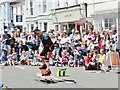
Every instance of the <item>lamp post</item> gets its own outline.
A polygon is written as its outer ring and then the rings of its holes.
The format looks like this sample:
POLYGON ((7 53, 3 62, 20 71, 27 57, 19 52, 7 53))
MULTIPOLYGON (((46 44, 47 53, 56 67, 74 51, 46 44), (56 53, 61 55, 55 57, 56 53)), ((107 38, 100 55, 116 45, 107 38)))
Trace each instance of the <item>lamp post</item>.
POLYGON ((87 22, 87 9, 88 5, 89 4, 85 3, 84 4, 85 16, 85 28, 88 29, 87 22))

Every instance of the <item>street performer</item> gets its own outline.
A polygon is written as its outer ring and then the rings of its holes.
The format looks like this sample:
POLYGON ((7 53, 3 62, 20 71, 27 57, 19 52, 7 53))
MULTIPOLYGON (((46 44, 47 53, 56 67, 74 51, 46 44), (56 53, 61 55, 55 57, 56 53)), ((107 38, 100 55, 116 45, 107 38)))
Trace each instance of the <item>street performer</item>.
POLYGON ((49 59, 51 56, 53 49, 53 43, 51 39, 45 32, 40 32, 42 31, 37 28, 39 27, 36 27, 35 31, 34 29, 34 34, 38 36, 41 40, 41 41, 43 44, 44 48, 41 53, 40 56, 43 56, 42 61, 43 65, 38 68, 41 69, 46 69, 45 73, 42 73, 43 76, 48 75, 52 74, 51 73, 49 61, 49 59))

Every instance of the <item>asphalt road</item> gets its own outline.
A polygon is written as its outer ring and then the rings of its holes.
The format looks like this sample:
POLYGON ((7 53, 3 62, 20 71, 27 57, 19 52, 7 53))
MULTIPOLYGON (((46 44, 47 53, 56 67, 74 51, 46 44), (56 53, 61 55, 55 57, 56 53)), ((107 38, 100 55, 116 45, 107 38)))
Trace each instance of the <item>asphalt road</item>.
MULTIPOLYGON (((118 75, 115 71, 111 71, 106 73, 97 73, 94 71, 85 71, 83 67, 75 68, 70 67, 68 68, 67 66, 67 76, 62 78, 63 79, 70 80, 74 80, 78 83, 72 83, 60 82, 52 84, 47 84, 40 82, 39 81, 40 80, 36 75, 40 72, 37 66, 21 66, 11 67, 7 66, 2 69, 0 69, 2 73, 2 80, 3 84, 4 84, 11 88, 118 88, 118 75), (39 80, 37 82, 35 79, 39 80)), ((57 67, 51 67, 52 71, 52 76, 57 77, 57 67)))

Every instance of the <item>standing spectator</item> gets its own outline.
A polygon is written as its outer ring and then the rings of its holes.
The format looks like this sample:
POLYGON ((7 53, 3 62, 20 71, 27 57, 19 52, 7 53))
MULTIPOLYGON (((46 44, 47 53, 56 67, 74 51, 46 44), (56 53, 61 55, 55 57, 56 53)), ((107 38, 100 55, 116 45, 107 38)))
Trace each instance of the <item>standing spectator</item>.
POLYGON ((2 36, 2 40, 9 40, 10 36, 10 34, 8 34, 8 30, 6 29, 5 28, 4 33, 2 36))
POLYGON ((71 42, 73 40, 75 36, 75 32, 73 28, 71 35, 70 33, 70 37, 69 35, 71 42))
POLYGON ((10 44, 10 53, 12 53, 12 49, 15 48, 15 40, 14 35, 15 34, 11 33, 10 44))
POLYGON ((104 36, 103 34, 100 38, 100 40, 98 42, 98 46, 100 49, 104 49, 104 36))
POLYGON ((80 35, 78 30, 76 30, 75 33, 74 41, 79 41, 80 39, 80 35))

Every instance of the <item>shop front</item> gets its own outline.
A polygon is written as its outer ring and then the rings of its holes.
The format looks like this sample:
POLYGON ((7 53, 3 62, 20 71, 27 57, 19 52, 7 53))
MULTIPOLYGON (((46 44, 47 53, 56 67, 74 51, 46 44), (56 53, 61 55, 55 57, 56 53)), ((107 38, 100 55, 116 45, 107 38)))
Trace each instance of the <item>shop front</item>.
POLYGON ((75 5, 77 6, 72 6, 65 8, 61 8, 53 10, 52 15, 52 19, 54 26, 55 24, 55 29, 56 31, 56 26, 58 26, 57 30, 62 31, 76 29, 74 30, 79 30, 80 32, 80 26, 84 24, 84 22, 80 20, 82 19, 80 18, 85 18, 81 15, 83 15, 81 11, 81 9, 80 5, 75 5))

